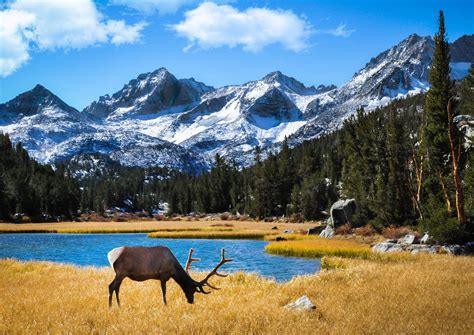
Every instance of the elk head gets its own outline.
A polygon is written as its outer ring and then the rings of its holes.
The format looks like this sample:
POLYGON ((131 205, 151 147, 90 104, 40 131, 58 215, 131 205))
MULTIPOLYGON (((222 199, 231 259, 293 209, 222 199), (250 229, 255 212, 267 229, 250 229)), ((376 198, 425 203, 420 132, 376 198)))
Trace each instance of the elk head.
MULTIPOLYGON (((189 303, 193 303, 194 299, 194 293, 196 292, 206 294, 210 294, 211 292, 204 289, 206 286, 217 291, 219 288, 214 286, 209 283, 210 278, 215 275, 221 277, 226 277, 229 275, 222 274, 217 271, 221 266, 228 262, 232 262, 232 259, 225 259, 225 250, 223 247, 221 250, 221 258, 220 262, 216 265, 212 271, 211 270, 204 279, 200 281, 193 281, 193 286, 191 290, 186 290, 185 292, 187 299, 189 303)), ((190 249, 187 262, 186 263, 186 267, 185 269, 187 273, 192 262, 198 261, 200 260, 192 257, 193 249, 190 249)))

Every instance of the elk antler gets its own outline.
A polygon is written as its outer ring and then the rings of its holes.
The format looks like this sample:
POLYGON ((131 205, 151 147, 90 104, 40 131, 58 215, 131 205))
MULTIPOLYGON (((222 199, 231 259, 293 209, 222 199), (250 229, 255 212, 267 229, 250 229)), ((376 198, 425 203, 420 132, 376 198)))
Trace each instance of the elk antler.
POLYGON ((185 271, 188 272, 192 262, 197 262, 201 260, 198 258, 192 258, 192 255, 194 251, 194 249, 190 248, 187 261, 185 267, 185 271))
POLYGON ((220 289, 218 288, 213 286, 208 283, 209 278, 215 275, 222 277, 227 277, 227 275, 221 274, 216 271, 224 264, 233 260, 231 259, 226 259, 225 256, 225 250, 226 249, 222 248, 221 253, 221 259, 217 266, 201 281, 199 282, 202 294, 203 293, 208 293, 203 290, 202 286, 206 285, 207 286, 213 289, 220 289))

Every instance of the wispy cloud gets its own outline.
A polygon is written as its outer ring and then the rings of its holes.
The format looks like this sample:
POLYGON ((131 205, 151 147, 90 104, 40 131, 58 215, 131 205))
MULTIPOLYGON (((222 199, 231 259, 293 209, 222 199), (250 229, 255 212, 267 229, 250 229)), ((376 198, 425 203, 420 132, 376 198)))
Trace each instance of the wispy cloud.
MULTIPOLYGON (((111 0, 109 3, 113 5, 122 5, 137 11, 145 15, 151 15, 157 12, 161 14, 171 14, 176 12, 180 8, 193 5, 197 5, 203 2, 202 0, 111 0)), ((232 2, 236 0, 214 0, 211 2, 218 4, 222 4, 232 2)))
POLYGON ((229 5, 220 5, 210 2, 205 2, 196 8, 185 13, 185 17, 183 21, 169 27, 181 36, 186 38, 190 43, 183 50, 187 51, 196 46, 205 49, 227 46, 231 48, 240 46, 246 51, 257 52, 272 44, 280 44, 285 48, 297 52, 307 49, 308 45, 307 40, 311 33, 311 26, 305 18, 298 16, 291 11, 277 10, 253 7, 242 11, 229 5))
POLYGON ((131 25, 122 20, 106 20, 96 7, 93 0, 42 1, 26 0, 17 0, 9 3, 0 13, 0 52, 0 76, 8 76, 30 59, 32 51, 64 49, 81 49, 89 46, 109 43, 117 45, 136 42, 140 39, 142 30, 146 24, 142 22, 131 25))
POLYGON ((319 31, 320 33, 329 34, 338 37, 348 37, 357 30, 353 29, 347 29, 346 24, 341 23, 335 29, 323 30, 319 31))
POLYGON ((148 15, 154 14, 157 11, 163 14, 167 14, 176 12, 179 8, 183 6, 188 5, 200 2, 197 0, 113 0, 109 2, 113 5, 123 5, 148 15))

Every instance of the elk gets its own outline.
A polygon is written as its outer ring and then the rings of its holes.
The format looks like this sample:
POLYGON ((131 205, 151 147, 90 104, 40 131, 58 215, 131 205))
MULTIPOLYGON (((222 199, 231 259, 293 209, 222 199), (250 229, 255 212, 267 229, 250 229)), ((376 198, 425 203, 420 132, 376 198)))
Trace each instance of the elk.
POLYGON ((183 291, 188 301, 191 305, 194 301, 194 295, 196 292, 206 294, 212 293, 204 290, 205 286, 215 290, 220 289, 210 284, 208 281, 213 275, 224 277, 228 276, 217 272, 220 267, 232 259, 225 259, 225 252, 224 247, 221 251, 221 260, 207 276, 202 281, 197 281, 191 278, 187 271, 191 263, 200 259, 192 258, 193 249, 190 250, 185 271, 168 247, 163 246, 147 247, 131 247, 126 246, 112 249, 108 254, 108 258, 109 262, 116 274, 114 279, 109 286, 109 307, 112 307, 112 301, 113 291, 115 293, 118 306, 120 306, 119 293, 121 282, 127 277, 135 281, 143 281, 151 279, 160 280, 164 304, 167 305, 166 294, 166 282, 172 277, 183 291))

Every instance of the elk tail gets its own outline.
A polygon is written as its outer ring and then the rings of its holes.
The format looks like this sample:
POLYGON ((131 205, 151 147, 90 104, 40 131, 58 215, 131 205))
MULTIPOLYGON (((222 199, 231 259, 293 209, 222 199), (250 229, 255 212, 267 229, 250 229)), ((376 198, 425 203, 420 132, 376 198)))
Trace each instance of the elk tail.
POLYGON ((119 247, 111 250, 107 255, 108 260, 112 268, 114 268, 113 264, 115 263, 115 262, 119 257, 122 253, 124 249, 124 247, 119 247))

